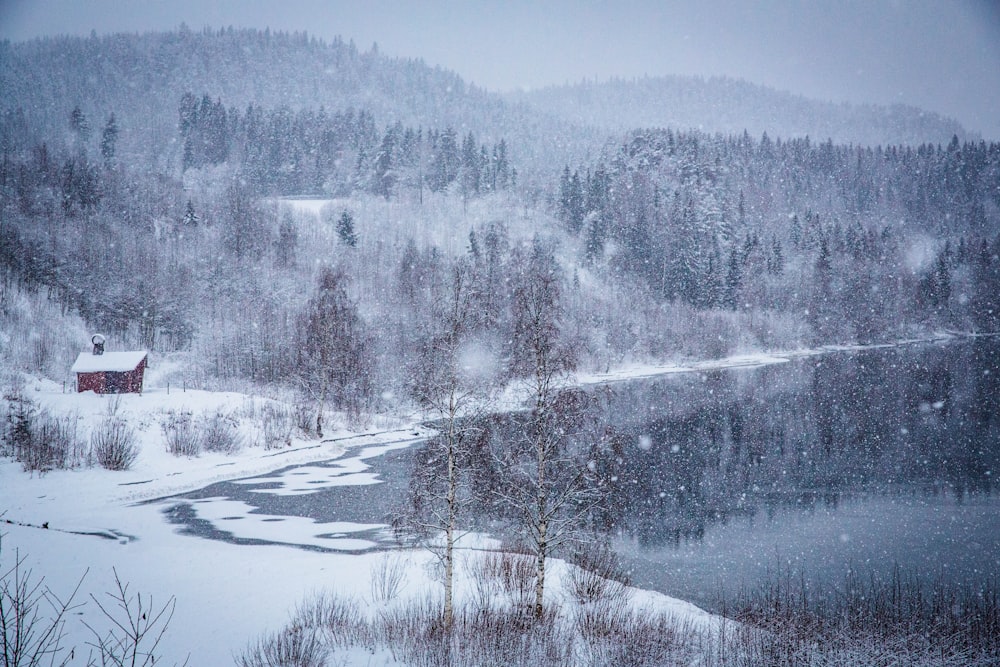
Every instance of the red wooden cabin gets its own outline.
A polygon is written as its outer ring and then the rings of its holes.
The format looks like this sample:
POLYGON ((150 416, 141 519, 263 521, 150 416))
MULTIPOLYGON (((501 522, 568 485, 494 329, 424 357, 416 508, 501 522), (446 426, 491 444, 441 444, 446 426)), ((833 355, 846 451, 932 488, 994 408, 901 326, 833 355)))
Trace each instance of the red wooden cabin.
POLYGON ((77 392, 93 391, 99 394, 122 393, 142 393, 143 377, 147 362, 147 351, 103 352, 104 338, 96 334, 93 339, 95 350, 91 353, 81 353, 70 370, 77 374, 77 392))

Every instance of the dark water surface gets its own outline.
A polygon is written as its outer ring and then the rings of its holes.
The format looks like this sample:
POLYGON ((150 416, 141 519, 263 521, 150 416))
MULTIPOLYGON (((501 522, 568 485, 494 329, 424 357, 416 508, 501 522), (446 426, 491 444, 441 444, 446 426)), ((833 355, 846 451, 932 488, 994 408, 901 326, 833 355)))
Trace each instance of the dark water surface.
POLYGON ((181 533, 240 544, 270 544, 289 545, 318 550, 341 551, 356 553, 398 547, 389 525, 392 512, 406 496, 411 468, 411 445, 426 438, 415 434, 379 445, 348 448, 344 456, 334 460, 287 467, 262 476, 216 483, 195 491, 155 501, 165 505, 164 514, 168 521, 181 526, 181 533))
MULTIPOLYGON (((1000 472, 1000 344, 991 338, 829 354, 769 366, 684 374, 593 388, 593 416, 609 449, 600 465, 616 479, 603 519, 636 584, 713 607, 722 592, 730 594, 777 572, 838 584, 850 570, 887 574, 895 564, 921 578, 974 583, 1000 576, 1000 496, 996 479, 1000 472)), ((349 460, 289 469, 264 478, 220 484, 167 501, 169 518, 196 535, 249 543, 276 541, 250 530, 231 532, 233 523, 297 521, 312 538, 289 542, 311 548, 356 551, 389 547, 392 539, 386 525, 389 512, 406 496, 412 449, 373 450, 349 460), (199 508, 221 499, 246 504, 246 513, 206 519, 199 508), (359 458, 373 467, 360 473, 359 458)))
POLYGON ((636 585, 659 590, 712 607, 722 593, 730 594, 779 573, 832 584, 842 583, 851 568, 863 576, 889 574, 894 565, 923 579, 975 583, 1000 576, 1000 496, 996 477, 1000 472, 1000 347, 995 340, 980 340, 831 354, 757 369, 713 372, 608 389, 601 404, 615 437, 618 490, 611 508, 617 549, 631 567, 636 585))

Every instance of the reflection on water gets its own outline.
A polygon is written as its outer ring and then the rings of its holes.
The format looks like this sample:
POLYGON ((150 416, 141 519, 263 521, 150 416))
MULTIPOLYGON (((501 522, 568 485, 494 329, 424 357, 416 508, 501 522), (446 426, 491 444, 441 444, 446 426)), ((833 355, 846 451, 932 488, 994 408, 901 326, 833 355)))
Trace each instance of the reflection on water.
POLYGON ((878 570, 896 563, 923 576, 975 581, 1000 572, 1000 502, 994 493, 1000 460, 1000 346, 982 338, 975 342, 834 354, 799 362, 750 370, 716 372, 602 390, 599 403, 612 435, 611 452, 602 463, 616 481, 613 496, 602 518, 634 570, 637 583, 709 603, 717 594, 758 580, 768 571, 791 569, 838 582, 849 567, 878 570))

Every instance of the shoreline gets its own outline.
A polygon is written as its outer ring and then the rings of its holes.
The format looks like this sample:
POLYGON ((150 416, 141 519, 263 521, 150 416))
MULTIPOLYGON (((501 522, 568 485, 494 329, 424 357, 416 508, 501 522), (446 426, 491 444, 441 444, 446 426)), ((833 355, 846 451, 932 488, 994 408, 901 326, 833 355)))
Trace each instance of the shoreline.
MULTIPOLYGON (((156 387, 121 402, 120 413, 142 430, 144 452, 133 471, 110 472, 98 467, 52 471, 38 476, 22 472, 21 465, 7 458, 0 465, 0 523, 5 560, 17 553, 30 555, 27 563, 46 576, 55 591, 71 590, 82 573, 90 569, 84 593, 101 595, 113 585, 113 567, 137 588, 164 600, 177 595, 179 613, 170 632, 170 646, 193 648, 198 658, 224 662, 258 632, 283 626, 290 610, 317 589, 332 587, 365 601, 369 579, 380 563, 378 554, 320 553, 292 546, 227 544, 201 538, 189 539, 161 517, 161 508, 148 502, 220 481, 267 474, 288 466, 353 457, 365 459, 366 449, 376 446, 408 446, 434 433, 421 425, 422 413, 396 418, 374 417, 383 430, 332 431, 322 440, 296 440, 293 447, 276 450, 248 447, 238 455, 206 454, 190 459, 166 453, 158 421, 193 404, 205 410, 238 409, 253 398, 241 394, 192 390, 170 394, 156 387), (234 608, 230 601, 243 598, 253 590, 253 602, 234 608)), ((756 367, 825 354, 968 340, 977 336, 945 332, 892 343, 830 346, 782 352, 758 353, 688 363, 623 365, 611 373, 580 374, 570 377, 577 386, 592 386, 692 372, 756 367)), ((62 394, 56 382, 31 380, 24 391, 41 405, 76 414, 83 425, 105 418, 108 399, 92 394, 62 394)), ((652 607, 674 609, 688 617, 717 618, 715 614, 684 599, 637 586, 652 607)), ((408 553, 408 570, 416 588, 433 586, 424 569, 429 560, 423 551, 408 553)), ((306 522, 299 522, 300 529, 324 531, 306 522)))

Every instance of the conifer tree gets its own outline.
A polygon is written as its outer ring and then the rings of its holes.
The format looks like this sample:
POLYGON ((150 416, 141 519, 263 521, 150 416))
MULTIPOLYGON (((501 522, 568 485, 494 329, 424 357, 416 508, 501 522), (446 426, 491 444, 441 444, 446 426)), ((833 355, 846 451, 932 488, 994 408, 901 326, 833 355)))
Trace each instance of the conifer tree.
POLYGON ((290 215, 286 214, 282 218, 279 228, 278 235, 275 245, 275 260, 277 265, 282 268, 289 268, 295 265, 298 242, 298 232, 294 220, 290 215))
POLYGON ((196 212, 192 201, 188 198, 185 208, 185 212, 182 221, 186 227, 197 227, 200 221, 200 219, 196 212))
POLYGON ((818 342, 829 342, 827 339, 834 325, 834 296, 832 286, 833 281, 831 257, 828 243, 825 235, 820 237, 818 252, 813 268, 813 278, 812 291, 808 313, 808 319, 813 328, 813 332, 818 342))
POLYGON ((587 227, 587 232, 585 244, 585 257, 589 263, 598 260, 603 256, 604 248, 604 235, 600 216, 596 214, 590 217, 590 221, 587 227))
POLYGON ((110 168, 115 162, 117 150, 117 141, 119 132, 114 113, 112 113, 109 117, 105 126, 102 132, 100 149, 102 158, 106 167, 110 168))
POLYGON ((381 195, 388 201, 395 185, 394 164, 394 155, 396 148, 396 133, 393 128, 389 128, 384 135, 381 146, 375 159, 372 188, 375 193, 381 195))
POLYGON ((463 140, 461 154, 461 189, 463 198, 467 200, 471 197, 479 194, 481 185, 481 174, 480 155, 477 149, 474 135, 470 132, 463 140))
POLYGON ((349 247, 356 247, 358 240, 354 230, 354 219, 350 212, 345 210, 340 217, 337 224, 337 234, 343 244, 349 247))
POLYGON ((481 253, 476 235, 474 229, 471 229, 469 235, 469 245, 468 252, 475 262, 478 262, 481 256, 481 253))
POLYGON ((460 165, 460 157, 456 134, 453 128, 448 127, 437 136, 427 184, 431 190, 435 192, 443 191, 454 182, 458 174, 460 165))
POLYGON ((776 235, 772 237, 771 252, 768 259, 767 268, 768 272, 773 275, 781 275, 784 270, 784 256, 781 244, 776 235))
POLYGON ((499 143, 494 146, 493 153, 492 186, 492 190, 504 190, 508 188, 511 183, 511 178, 510 167, 507 152, 507 145, 504 139, 501 139, 499 143))
POLYGON ((739 255, 735 246, 731 249, 729 259, 725 285, 724 305, 730 309, 738 309, 740 289, 743 281, 742 270, 742 264, 739 255))
POLYGON ((70 115, 69 126, 79 149, 84 149, 87 141, 89 140, 91 133, 91 128, 88 120, 78 104, 73 109, 70 115))

